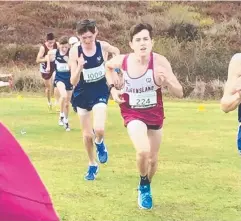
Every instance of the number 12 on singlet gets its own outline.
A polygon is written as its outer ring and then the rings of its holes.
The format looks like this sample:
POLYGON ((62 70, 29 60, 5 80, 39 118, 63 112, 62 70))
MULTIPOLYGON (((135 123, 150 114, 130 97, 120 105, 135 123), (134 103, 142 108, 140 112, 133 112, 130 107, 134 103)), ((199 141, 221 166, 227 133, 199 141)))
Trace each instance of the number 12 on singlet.
POLYGON ((156 106, 157 102, 157 96, 156 91, 150 91, 152 92, 148 92, 133 94, 129 94, 129 105, 133 108, 147 108, 151 107, 156 106))

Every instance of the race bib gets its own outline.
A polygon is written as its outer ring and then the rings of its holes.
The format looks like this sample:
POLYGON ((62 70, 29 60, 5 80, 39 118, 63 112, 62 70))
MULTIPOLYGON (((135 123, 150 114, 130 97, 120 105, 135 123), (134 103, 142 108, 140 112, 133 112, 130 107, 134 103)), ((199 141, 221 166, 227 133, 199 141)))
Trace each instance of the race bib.
POLYGON ((157 102, 157 98, 156 91, 148 91, 150 92, 139 93, 133 94, 132 92, 129 96, 129 104, 131 107, 132 108, 149 108, 155 106, 156 106, 157 102))
POLYGON ((86 82, 86 83, 90 83, 98 81, 105 77, 105 68, 103 63, 101 66, 89 69, 83 69, 83 77, 86 82))
POLYGON ((47 74, 50 73, 46 71, 46 67, 47 69, 46 65, 47 67, 46 63, 40 63, 40 72, 44 74, 47 74))
POLYGON ((57 63, 57 70, 60 72, 67 72, 71 69, 69 69, 69 65, 66 63, 57 63))

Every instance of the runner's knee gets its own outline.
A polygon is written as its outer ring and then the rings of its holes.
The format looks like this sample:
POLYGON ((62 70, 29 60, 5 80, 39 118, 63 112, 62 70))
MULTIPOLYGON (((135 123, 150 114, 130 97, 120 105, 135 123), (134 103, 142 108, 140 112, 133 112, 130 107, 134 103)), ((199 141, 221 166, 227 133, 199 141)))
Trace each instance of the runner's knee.
POLYGON ((69 108, 69 102, 70 101, 66 100, 65 105, 66 108, 69 108))
POLYGON ((147 159, 149 156, 150 152, 146 149, 137 149, 137 154, 138 158, 145 159, 147 159))
POLYGON ((89 143, 93 142, 93 134, 89 132, 83 132, 83 138, 85 142, 89 143))
POLYGON ((51 89, 51 85, 48 83, 46 83, 45 86, 46 89, 50 90, 51 89))
POLYGON ((157 165, 158 161, 158 156, 153 156, 153 155, 149 157, 149 163, 151 167, 155 167, 157 165))
POLYGON ((68 97, 66 92, 62 92, 61 94, 61 98, 67 100, 67 96, 68 97))

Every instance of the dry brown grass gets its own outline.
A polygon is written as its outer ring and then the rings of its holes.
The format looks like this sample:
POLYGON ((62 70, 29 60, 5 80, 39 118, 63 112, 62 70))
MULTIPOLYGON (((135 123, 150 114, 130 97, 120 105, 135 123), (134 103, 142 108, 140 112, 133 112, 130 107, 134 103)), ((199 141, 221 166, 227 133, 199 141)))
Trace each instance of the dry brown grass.
POLYGON ((221 99, 221 98, 223 94, 223 90, 225 83, 224 81, 216 80, 211 81, 207 83, 201 80, 196 80, 195 84, 195 88, 193 92, 190 94, 190 98, 194 98, 209 99, 221 99))
MULTIPOLYGON (((43 81, 39 72, 38 68, 34 67, 31 68, 27 66, 17 66, 13 65, 9 67, 1 67, 0 69, 0 73, 7 74, 13 74, 14 76, 14 86, 13 90, 17 92, 21 91, 28 92, 38 92, 43 91, 44 87, 43 81)), ((210 81, 207 83, 197 78, 195 82, 191 84, 194 86, 194 90, 190 93, 188 97, 194 99, 220 99, 223 93, 223 90, 225 82, 224 81, 216 80, 210 81)), ((164 95, 169 96, 170 96, 166 88, 163 91, 164 95)), ((9 88, 4 88, 0 90, 1 91, 10 92, 9 88)), ((186 85, 185 81, 181 81, 184 88, 186 87, 186 85)))
POLYGON ((12 74, 14 77, 14 86, 13 90, 16 91, 34 92, 38 92, 44 88, 43 80, 42 79, 39 70, 35 67, 34 69, 33 67, 31 68, 27 66, 21 65, 23 66, 17 66, 13 64, 7 67, 1 67, 0 69, 0 73, 5 74, 12 74))
POLYGON ((37 45, 43 41, 46 32, 53 31, 57 37, 64 35, 73 35, 76 21, 86 18, 94 18, 97 22, 99 30, 99 39, 106 40, 120 48, 121 52, 125 53, 130 51, 128 44, 129 39, 128 35, 128 31, 131 26, 141 21, 148 22, 155 28, 155 43, 154 50, 166 56, 170 61, 174 71, 183 84, 188 81, 190 81, 197 85, 191 96, 198 96, 203 98, 214 97, 220 97, 220 84, 226 80, 227 70, 228 63, 232 55, 238 51, 240 31, 240 14, 241 4, 237 2, 228 3, 196 2, 107 2, 100 1, 88 2, 69 2, 3 2, 0 6, 0 37, 0 57, 2 64, 14 65, 9 70, 22 76, 18 79, 17 89, 30 90, 37 90, 42 84, 39 73, 31 74, 34 69, 28 66, 34 65, 38 49, 37 45), (24 64, 25 70, 22 72, 21 64, 24 64), (218 84, 216 79, 220 79, 218 84))

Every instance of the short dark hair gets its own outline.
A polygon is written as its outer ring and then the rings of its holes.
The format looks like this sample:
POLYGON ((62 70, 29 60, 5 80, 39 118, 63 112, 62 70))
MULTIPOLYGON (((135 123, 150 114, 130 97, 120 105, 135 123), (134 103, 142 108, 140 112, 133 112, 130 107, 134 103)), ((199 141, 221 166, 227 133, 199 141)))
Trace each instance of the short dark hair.
POLYGON ((59 40, 59 44, 64 45, 64 44, 68 44, 68 37, 66 36, 62 36, 59 40))
POLYGON ((96 27, 96 23, 95 20, 86 19, 84 20, 83 20, 77 23, 76 28, 77 33, 80 35, 81 35, 89 31, 94 34, 95 32, 96 27))
POLYGON ((55 38, 54 34, 52 33, 47 33, 46 38, 47 42, 49 40, 54 40, 55 38))
POLYGON ((151 40, 153 36, 152 30, 153 32, 152 26, 150 24, 146 23, 139 23, 139 24, 132 26, 130 30, 130 41, 132 41, 134 36, 138 33, 142 31, 143 30, 148 30, 151 40))

